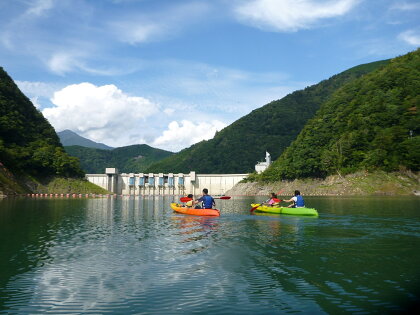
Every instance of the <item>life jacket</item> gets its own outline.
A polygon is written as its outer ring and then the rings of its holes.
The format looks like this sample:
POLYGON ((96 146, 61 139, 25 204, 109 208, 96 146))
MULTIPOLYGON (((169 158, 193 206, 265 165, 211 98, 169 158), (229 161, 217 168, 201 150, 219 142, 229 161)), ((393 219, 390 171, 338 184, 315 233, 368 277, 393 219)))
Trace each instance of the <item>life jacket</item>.
POLYGON ((296 197, 297 199, 296 203, 296 207, 305 207, 304 200, 302 196, 298 195, 296 197))
POLYGON ((213 206, 213 199, 214 201, 213 197, 212 197, 208 195, 204 195, 203 197, 202 195, 202 204, 204 209, 211 209, 213 206))

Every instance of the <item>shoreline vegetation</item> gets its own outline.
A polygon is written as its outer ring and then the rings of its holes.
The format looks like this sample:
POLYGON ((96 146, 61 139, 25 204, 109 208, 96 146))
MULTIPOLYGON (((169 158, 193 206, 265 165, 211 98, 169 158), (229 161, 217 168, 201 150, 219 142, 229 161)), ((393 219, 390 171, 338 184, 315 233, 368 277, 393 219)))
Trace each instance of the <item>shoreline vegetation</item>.
POLYGON ((35 189, 36 192, 42 194, 112 194, 112 193, 90 182, 85 179, 61 178, 54 178, 54 179, 45 184, 38 184, 35 189))
MULTIPOLYGON (((311 196, 420 196, 420 173, 416 173, 409 171, 404 171, 389 173, 378 171, 373 173, 365 172, 360 172, 344 176, 335 175, 322 179, 304 179, 286 180, 274 182, 243 182, 239 183, 230 190, 226 191, 225 195, 234 196, 256 196, 267 195, 272 192, 278 193, 279 196, 289 196, 293 195, 293 191, 297 189, 301 191, 302 195, 311 196)), ((97 195, 112 195, 114 194, 86 180, 67 178, 55 178, 46 183, 40 183, 36 182, 26 183, 31 189, 24 189, 21 184, 18 191, 0 189, 0 197, 35 194, 52 195, 70 194, 97 195)), ((12 187, 17 187, 17 183, 12 187)))
POLYGON ((272 192, 278 193, 281 196, 291 196, 296 189, 301 191, 302 195, 311 196, 387 196, 407 196, 420 195, 420 174, 409 171, 404 171, 388 173, 380 171, 375 172, 359 172, 343 176, 335 175, 329 176, 324 179, 317 179, 311 178, 303 179, 287 180, 272 182, 248 182, 244 181, 238 184, 224 194, 231 196, 254 196, 267 195, 272 192))
POLYGON ((11 196, 33 194, 111 194, 110 192, 82 178, 75 178, 53 177, 46 178, 41 181, 25 174, 21 176, 18 176, 12 173, 0 163, 0 198, 3 198, 7 196, 11 196))

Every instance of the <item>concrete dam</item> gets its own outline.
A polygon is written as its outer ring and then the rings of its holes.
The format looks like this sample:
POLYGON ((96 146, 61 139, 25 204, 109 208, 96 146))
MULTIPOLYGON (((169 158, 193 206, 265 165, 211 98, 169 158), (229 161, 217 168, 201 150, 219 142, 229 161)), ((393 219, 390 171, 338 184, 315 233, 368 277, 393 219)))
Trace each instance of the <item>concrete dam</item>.
POLYGON ((213 195, 222 195, 243 179, 249 174, 197 174, 193 171, 187 174, 181 173, 137 173, 119 173, 116 168, 106 168, 105 174, 86 174, 87 180, 115 194, 122 195, 186 195, 190 193, 194 195, 200 195, 203 188, 209 189, 209 193, 213 195))

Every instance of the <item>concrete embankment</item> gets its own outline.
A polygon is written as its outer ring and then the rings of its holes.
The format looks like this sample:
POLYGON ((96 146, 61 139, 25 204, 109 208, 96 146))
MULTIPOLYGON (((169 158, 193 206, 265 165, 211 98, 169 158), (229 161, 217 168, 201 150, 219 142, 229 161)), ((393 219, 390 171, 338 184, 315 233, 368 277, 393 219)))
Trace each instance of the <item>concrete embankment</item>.
POLYGON ((346 177, 334 176, 330 176, 325 179, 305 179, 289 181, 280 181, 271 183, 249 182, 236 184, 233 188, 226 192, 226 195, 234 196, 249 195, 267 195, 272 192, 277 193, 282 196, 292 196, 295 190, 300 190, 303 195, 324 196, 336 196, 341 195, 345 196, 368 195, 417 195, 420 190, 420 178, 419 173, 407 172, 399 172, 391 173, 379 172, 371 173, 364 172, 344 176, 346 177))

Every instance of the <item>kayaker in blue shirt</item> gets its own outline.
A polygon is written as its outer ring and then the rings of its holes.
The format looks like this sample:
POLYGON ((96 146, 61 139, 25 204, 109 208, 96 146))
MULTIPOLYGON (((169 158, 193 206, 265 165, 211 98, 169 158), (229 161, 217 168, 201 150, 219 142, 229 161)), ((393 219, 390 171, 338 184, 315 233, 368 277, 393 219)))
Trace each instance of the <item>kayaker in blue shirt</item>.
POLYGON ((201 209, 199 208, 207 209, 211 209, 216 205, 213 197, 209 195, 208 194, 208 189, 206 188, 204 188, 202 192, 203 192, 203 196, 199 198, 196 202, 197 204, 201 202, 201 206, 199 205, 198 204, 195 208, 201 209))
POLYGON ((295 196, 288 200, 283 200, 286 202, 292 202, 288 207, 294 208, 298 208, 305 207, 304 200, 302 196, 301 197, 300 192, 299 190, 295 190, 294 195, 295 196))

